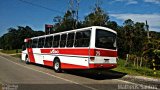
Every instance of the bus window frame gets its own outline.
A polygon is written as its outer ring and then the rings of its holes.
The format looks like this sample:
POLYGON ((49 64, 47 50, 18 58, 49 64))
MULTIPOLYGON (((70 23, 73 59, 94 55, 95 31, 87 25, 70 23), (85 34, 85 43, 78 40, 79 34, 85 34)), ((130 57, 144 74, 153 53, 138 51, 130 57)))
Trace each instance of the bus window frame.
POLYGON ((74 47, 77 48, 89 48, 91 45, 90 46, 91 42, 92 29, 84 29, 86 30, 77 31, 75 32, 74 43, 74 47), (86 31, 90 31, 90 35, 89 40, 90 38, 88 46, 86 47, 83 46, 79 47, 75 46, 76 40, 77 32, 88 32, 86 31))
POLYGON ((60 37, 60 43, 59 47, 61 48, 65 48, 67 44, 66 42, 67 40, 68 34, 66 33, 64 33, 60 35, 61 39, 60 37), (62 47, 61 45, 62 35, 66 35, 65 40, 65 46, 62 47))
MULTIPOLYGON (((47 38, 43 37, 39 37, 38 40, 38 48, 44 48, 45 40, 47 38), (42 47, 39 47, 39 40, 42 39, 43 39, 43 43, 42 47)), ((41 44, 42 44, 42 43, 41 42, 41 44)))
POLYGON ((44 48, 52 48, 53 47, 53 40, 54 40, 54 36, 53 35, 47 36, 45 37, 45 43, 44 43, 44 46, 43 46, 44 48), (51 42, 51 45, 49 46, 46 45, 46 44, 51 42), (50 41, 50 38, 52 41, 50 41), (52 39, 51 39, 52 38, 52 39), (49 40, 48 39, 49 39, 49 40), (49 41, 49 42, 48 42, 49 41))
POLYGON ((31 48, 37 48, 38 46, 38 38, 36 38, 32 39, 32 41, 31 48), (36 41, 36 43, 35 47, 33 47, 33 43, 35 39, 36 41))
POLYGON ((96 29, 95 33, 96 31, 95 39, 95 48, 100 48, 106 49, 117 50, 117 34, 113 32, 103 29, 96 28, 96 29), (110 32, 109 33, 115 34, 116 38, 115 36, 115 42, 113 43, 116 43, 116 47, 112 48, 114 47, 110 48, 101 47, 97 47, 96 43, 97 41, 97 30, 102 30, 106 32, 110 32))
POLYGON ((67 34, 66 43, 66 47, 69 48, 73 48, 74 47, 75 37, 75 32, 70 32, 68 33, 67 34), (73 41, 72 46, 68 46, 68 40, 69 34, 73 34, 73 41))
POLYGON ((52 42, 52 48, 59 48, 60 44, 61 35, 59 34, 55 34, 57 35, 53 35, 53 39, 54 38, 52 42), (56 42, 58 42, 58 46, 55 47, 53 43, 54 43, 55 40, 55 36, 59 36, 59 41, 56 42))

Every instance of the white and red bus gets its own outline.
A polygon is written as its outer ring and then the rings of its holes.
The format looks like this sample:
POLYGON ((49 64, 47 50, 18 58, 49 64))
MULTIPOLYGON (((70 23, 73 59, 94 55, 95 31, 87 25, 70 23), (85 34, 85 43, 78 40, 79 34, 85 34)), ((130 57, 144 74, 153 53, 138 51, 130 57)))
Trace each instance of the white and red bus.
POLYGON ((115 68, 117 65, 117 50, 116 41, 117 33, 113 30, 105 27, 95 26, 91 26, 93 27, 88 27, 74 30, 57 33, 41 36, 30 38, 25 39, 26 47, 27 48, 22 51, 22 60, 23 60, 27 63, 33 63, 40 64, 53 67, 56 72, 60 72, 63 69, 93 69, 104 68, 108 69, 115 68))

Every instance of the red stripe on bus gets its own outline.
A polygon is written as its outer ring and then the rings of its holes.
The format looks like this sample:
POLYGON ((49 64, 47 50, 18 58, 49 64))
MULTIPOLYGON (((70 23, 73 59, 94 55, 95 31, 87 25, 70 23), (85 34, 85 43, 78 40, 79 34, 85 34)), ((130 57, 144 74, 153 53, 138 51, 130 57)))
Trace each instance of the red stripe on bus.
MULTIPOLYGON (((64 69, 74 69, 72 68, 77 69, 87 69, 92 68, 90 69, 98 68, 102 68, 111 69, 117 67, 117 64, 89 64, 89 67, 87 66, 78 65, 66 63, 61 63, 61 68, 64 69)), ((44 65, 49 66, 53 67, 51 66, 53 66, 53 62, 52 61, 44 60, 43 59, 44 65)))
POLYGON ((41 49, 41 53, 49 53, 54 49, 41 49))
POLYGON ((64 69, 74 69, 72 68, 77 69, 87 69, 92 68, 90 69, 99 68, 104 68, 109 69, 117 67, 117 64, 89 64, 89 68, 88 66, 77 65, 65 63, 61 63, 61 68, 64 69))
POLYGON ((49 66, 53 66, 53 62, 52 61, 44 60, 43 59, 44 65, 49 66))
POLYGON ((89 55, 89 49, 56 49, 52 48, 54 49, 41 49, 41 53, 43 53, 48 54, 46 53, 52 54, 50 53, 57 54, 63 54, 76 55, 89 55))
POLYGON ((65 63, 61 63, 61 68, 64 69, 87 69, 89 67, 85 66, 84 66, 72 64, 65 63))
POLYGON ((96 53, 99 52, 100 52, 100 55, 98 56, 106 56, 113 57, 117 57, 117 51, 106 50, 96 49, 95 50, 95 55, 96 57, 96 53))
POLYGON ((29 48, 27 49, 30 62, 35 63, 35 58, 34 57, 32 48, 29 48))
POLYGON ((104 56, 113 57, 117 57, 117 51, 106 50, 98 49, 91 49, 89 50, 88 48, 84 49, 56 49, 52 48, 54 49, 41 49, 41 53, 49 54, 53 54, 51 53, 56 54, 60 54, 75 55, 83 55, 88 56, 90 54, 90 56, 104 56), (100 52, 99 53, 99 54, 96 53, 100 52), (89 52, 90 50, 90 53, 89 52))

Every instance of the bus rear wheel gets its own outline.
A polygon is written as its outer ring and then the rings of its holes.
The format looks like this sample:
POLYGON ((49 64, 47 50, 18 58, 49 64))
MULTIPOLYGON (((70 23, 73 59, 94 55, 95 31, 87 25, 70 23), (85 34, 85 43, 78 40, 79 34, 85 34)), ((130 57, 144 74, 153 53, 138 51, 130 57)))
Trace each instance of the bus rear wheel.
POLYGON ((62 72, 61 71, 61 64, 59 59, 55 59, 54 62, 54 71, 58 73, 62 72))

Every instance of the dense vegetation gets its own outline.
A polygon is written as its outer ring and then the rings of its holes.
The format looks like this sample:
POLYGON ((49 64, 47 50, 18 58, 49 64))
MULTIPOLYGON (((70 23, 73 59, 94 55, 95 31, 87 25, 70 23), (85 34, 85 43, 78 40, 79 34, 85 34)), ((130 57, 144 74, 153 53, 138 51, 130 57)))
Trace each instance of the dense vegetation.
MULTIPOLYGON (((109 15, 105 12, 104 12, 102 8, 98 7, 95 7, 92 12, 85 16, 83 21, 78 21, 80 20, 75 19, 73 11, 66 11, 65 15, 63 17, 61 16, 57 16, 53 19, 54 21, 54 29, 53 27, 54 33, 59 32, 70 30, 74 29, 79 28, 90 26, 101 26, 108 27, 116 31, 117 31, 118 35, 117 40, 118 49, 118 53, 119 57, 124 58, 126 57, 126 54, 134 55, 138 57, 144 57, 147 61, 149 63, 148 67, 152 68, 152 60, 154 59, 156 60, 156 64, 160 65, 160 33, 158 32, 150 31, 150 38, 147 37, 147 32, 145 29, 145 23, 141 22, 135 22, 130 19, 125 20, 122 26, 120 26, 115 22, 117 21, 112 21, 109 19, 109 15)), ((0 48, 9 50, 12 49, 18 49, 22 47, 23 42, 25 38, 28 38, 36 36, 42 35, 45 33, 41 31, 34 31, 28 26, 24 27, 20 26, 19 25, 17 29, 13 28, 9 28, 7 33, 0 37, 0 48)))
POLYGON ((32 30, 29 26, 24 27, 20 26, 19 25, 17 29, 15 28, 10 28, 8 29, 8 33, 4 34, 1 38, 0 36, 0 48, 4 49, 5 50, 20 49, 21 49, 23 44, 24 44, 24 39, 27 38, 33 37, 37 36, 44 35, 44 32, 42 31, 36 31, 32 30))
MULTIPOLYGON (((144 22, 134 22, 133 20, 129 19, 125 20, 123 24, 123 26, 119 26, 115 21, 111 21, 108 14, 102 10, 103 9, 99 7, 95 7, 91 13, 84 17, 84 21, 78 21, 75 19, 73 14, 72 11, 67 11, 65 15, 62 17, 58 16, 54 18, 54 21, 56 21, 54 26, 54 30, 55 32, 59 32, 73 29, 78 28, 90 26, 102 26, 110 28, 116 31, 117 31, 118 35, 117 40, 118 50, 118 54, 120 58, 126 58, 126 54, 128 54, 132 57, 141 57, 144 59, 142 65, 142 66, 146 66, 152 68, 153 68, 153 65, 152 60, 155 59, 156 64, 159 65, 160 65, 160 33, 158 32, 150 31, 149 34, 150 37, 148 39, 147 34, 146 26, 144 22), (145 64, 143 63, 147 63, 147 65, 145 64)), ((133 63, 132 60, 131 63, 133 63)), ((157 69, 159 69, 158 67, 157 69)))

